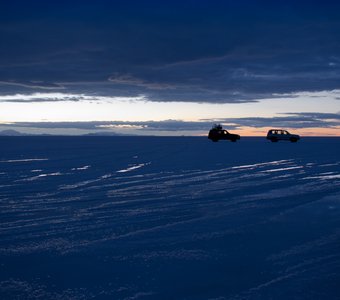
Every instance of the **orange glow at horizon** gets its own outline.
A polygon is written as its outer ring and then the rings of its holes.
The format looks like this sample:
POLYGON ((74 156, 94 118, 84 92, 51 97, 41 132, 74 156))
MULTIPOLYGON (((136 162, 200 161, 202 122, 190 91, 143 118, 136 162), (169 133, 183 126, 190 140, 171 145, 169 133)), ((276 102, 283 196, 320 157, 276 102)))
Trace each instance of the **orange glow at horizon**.
MULTIPOLYGON (((340 127, 335 127, 331 128, 298 128, 300 129, 292 128, 277 128, 280 129, 284 129, 294 134, 298 134, 302 136, 340 136, 340 127)), ((266 136, 268 130, 273 129, 272 127, 261 127, 257 128, 251 127, 239 127, 241 128, 235 130, 231 130, 232 133, 236 133, 241 135, 242 136, 266 136)))

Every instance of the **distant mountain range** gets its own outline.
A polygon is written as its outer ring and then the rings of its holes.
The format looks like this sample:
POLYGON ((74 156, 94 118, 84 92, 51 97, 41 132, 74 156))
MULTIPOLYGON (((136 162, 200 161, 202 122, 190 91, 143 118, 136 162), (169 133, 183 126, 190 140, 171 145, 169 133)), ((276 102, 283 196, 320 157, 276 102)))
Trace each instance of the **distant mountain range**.
MULTIPOLYGON (((8 129, 10 130, 6 130, 0 131, 0 136, 53 136, 53 134, 30 134, 24 133, 14 130, 8 129)), ((106 131, 102 132, 88 133, 79 136, 131 136, 133 135, 127 134, 122 134, 114 132, 105 132, 106 131)))
POLYGON ((0 136, 25 136, 28 134, 23 133, 13 130, 2 130, 4 131, 0 131, 0 136))

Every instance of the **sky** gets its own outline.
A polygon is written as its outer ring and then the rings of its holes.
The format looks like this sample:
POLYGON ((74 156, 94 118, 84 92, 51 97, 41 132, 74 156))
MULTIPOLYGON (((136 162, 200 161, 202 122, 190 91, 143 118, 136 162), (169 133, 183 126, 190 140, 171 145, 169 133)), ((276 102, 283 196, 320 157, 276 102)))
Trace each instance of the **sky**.
POLYGON ((244 135, 264 136, 269 128, 283 128, 302 135, 340 136, 340 1, 312 1, 209 0, 154 1, 150 0, 72 1, 0 1, 0 130, 13 130, 30 134, 66 134, 107 133, 149 135, 205 135, 214 123, 221 123, 228 130, 244 135))

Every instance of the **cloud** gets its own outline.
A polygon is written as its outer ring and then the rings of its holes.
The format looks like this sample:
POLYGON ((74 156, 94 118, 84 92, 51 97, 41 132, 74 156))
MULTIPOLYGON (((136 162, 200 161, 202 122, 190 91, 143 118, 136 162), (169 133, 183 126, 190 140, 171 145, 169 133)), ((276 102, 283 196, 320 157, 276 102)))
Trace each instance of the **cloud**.
POLYGON ((53 83, 40 81, 29 81, 25 82, 11 81, 0 81, 0 86, 3 85, 10 85, 34 89, 54 90, 64 89, 64 86, 61 85, 57 83, 53 83))
POLYGON ((55 93, 33 93, 31 94, 21 94, 5 95, 1 95, 0 98, 0 102, 16 102, 20 103, 21 102, 25 103, 30 102, 47 102, 68 101, 75 101, 88 100, 89 97, 82 94, 77 94, 55 93))
POLYGON ((316 91, 340 89, 340 41, 338 37, 340 30, 339 16, 340 4, 335 1, 310 1, 307 6, 304 2, 288 0, 281 3, 266 1, 214 1, 210 3, 203 1, 149 1, 142 3, 135 1, 107 1, 103 3, 84 1, 80 4, 63 1, 57 6, 46 3, 35 5, 20 1, 21 11, 17 11, 17 0, 3 4, 0 14, 0 81, 12 87, 12 93, 18 93, 17 88, 34 90, 61 88, 56 82, 61 82, 67 93, 96 94, 115 97, 128 94, 133 96, 142 94, 155 101, 176 101, 230 103, 249 102, 271 97, 275 94, 287 94, 305 91, 316 91), (71 86, 82 81, 83 85, 71 86))
POLYGON ((143 87, 153 90, 173 89, 176 87, 165 83, 149 82, 146 81, 132 76, 133 75, 127 74, 123 75, 116 73, 108 78, 108 81, 116 84, 129 85, 143 87))
POLYGON ((145 100, 145 96, 125 97, 113 97, 92 95, 80 94, 56 93, 33 93, 31 94, 22 94, 4 95, 0 95, 0 103, 3 102, 27 103, 32 102, 52 102, 69 101, 73 101, 77 102, 80 101, 103 102, 126 101, 141 101, 145 100))
POLYGON ((274 93, 273 96, 278 97, 285 98, 283 97, 294 98, 302 97, 317 98, 332 98, 338 100, 340 99, 340 90, 338 89, 334 89, 336 90, 330 90, 310 91, 303 91, 291 93, 284 93, 278 94, 280 93, 274 93))
POLYGON ((115 129, 136 129, 139 131, 187 131, 191 131, 204 130, 209 127, 211 127, 211 121, 190 122, 179 120, 165 120, 163 121, 147 121, 141 122, 137 121, 133 122, 125 121, 126 122, 118 121, 103 121, 81 122, 17 122, 4 124, 0 124, 1 127, 22 128, 57 129, 55 128, 64 129, 71 129, 94 130, 101 130, 106 129, 110 130, 115 129))
POLYGON ((223 123, 226 122, 232 122, 238 126, 244 126, 257 128, 258 127, 267 127, 290 128, 335 128, 340 126, 340 113, 316 113, 302 112, 300 113, 288 113, 280 114, 285 116, 271 117, 252 117, 238 118, 216 119, 215 121, 223 123))
POLYGON ((212 125, 217 122, 223 124, 228 130, 236 130, 242 127, 247 127, 260 128, 264 127, 293 128, 299 129, 306 128, 340 128, 340 113, 316 113, 287 113, 280 116, 268 118, 264 117, 252 118, 247 117, 243 118, 207 119, 194 122, 181 120, 145 121, 124 122, 120 121, 103 121, 81 122, 19 122, 7 124, 0 124, 1 128, 21 129, 19 128, 44 129, 65 129, 63 130, 74 129, 87 130, 92 132, 105 130, 110 131, 115 130, 127 132, 132 131, 139 134, 157 132, 179 132, 183 131, 188 132, 204 132, 210 129, 212 125))
POLYGON ((314 98, 340 100, 340 90, 306 91, 287 93, 277 93, 269 95, 263 94, 255 96, 235 91, 227 91, 223 92, 201 87, 187 86, 169 87, 160 83, 144 83, 139 85, 144 86, 142 90, 133 88, 131 85, 138 85, 138 79, 131 77, 121 77, 117 78, 115 83, 121 82, 118 84, 131 86, 128 90, 123 87, 116 88, 115 96, 112 95, 112 90, 109 83, 99 83, 95 82, 87 84, 82 82, 71 84, 63 83, 65 91, 61 92, 40 92, 28 93, 24 91, 20 93, 0 92, 0 102, 15 102, 19 103, 40 102, 49 102, 72 101, 79 102, 83 101, 102 102, 129 101, 173 102, 213 103, 244 103, 257 102, 267 98, 280 100, 285 99, 297 99, 314 98), (94 93, 93 87, 98 87, 94 93), (159 92, 154 92, 154 90, 163 90, 159 92))

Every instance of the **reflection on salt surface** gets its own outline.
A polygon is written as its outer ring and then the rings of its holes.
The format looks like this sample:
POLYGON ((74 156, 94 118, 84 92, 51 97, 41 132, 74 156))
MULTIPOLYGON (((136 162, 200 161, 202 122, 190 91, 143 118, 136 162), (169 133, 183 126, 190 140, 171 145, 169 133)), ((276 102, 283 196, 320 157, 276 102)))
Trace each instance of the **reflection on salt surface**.
POLYGON ((278 172, 292 170, 297 169, 301 169, 305 167, 301 166, 293 166, 295 167, 290 167, 282 168, 272 169, 261 171, 261 172, 265 173, 278 172))
POLYGON ((273 177, 278 179, 281 178, 286 178, 294 176, 295 174, 294 173, 288 174, 290 173, 286 174, 280 175, 273 177))
POLYGON ((150 164, 150 162, 148 163, 143 163, 135 165, 132 166, 125 169, 118 170, 117 173, 121 173, 130 172, 130 171, 138 169, 150 164))
POLYGON ((322 167, 337 166, 340 164, 340 162, 335 162, 337 163, 326 164, 322 164, 318 166, 322 167))
POLYGON ((103 175, 99 178, 104 179, 105 179, 109 178, 113 176, 113 174, 107 174, 103 175))
POLYGON ((304 179, 316 179, 325 180, 336 179, 340 179, 340 174, 328 175, 321 175, 321 174, 318 176, 310 176, 302 178, 304 179))
POLYGON ((53 173, 40 174, 38 175, 33 177, 23 178, 25 179, 16 180, 15 182, 32 181, 40 179, 45 177, 54 176, 59 176, 64 175, 60 172, 55 172, 53 173))
POLYGON ((236 166, 232 167, 232 169, 236 169, 251 168, 259 167, 259 166, 276 165, 290 162, 293 160, 289 159, 291 160, 286 160, 272 161, 260 163, 251 164, 247 165, 236 166))
POLYGON ((0 163, 10 163, 25 162, 42 161, 46 161, 50 159, 46 158, 29 158, 27 159, 20 159, 4 160, 0 161, 0 163))
POLYGON ((86 170, 90 168, 92 166, 88 165, 85 165, 87 166, 73 168, 70 170, 86 170))
POLYGON ((60 186, 59 189, 61 190, 66 189, 64 190, 72 189, 76 189, 80 187, 86 186, 86 185, 94 183, 100 181, 100 179, 94 179, 92 180, 87 180, 73 184, 69 184, 60 186))

